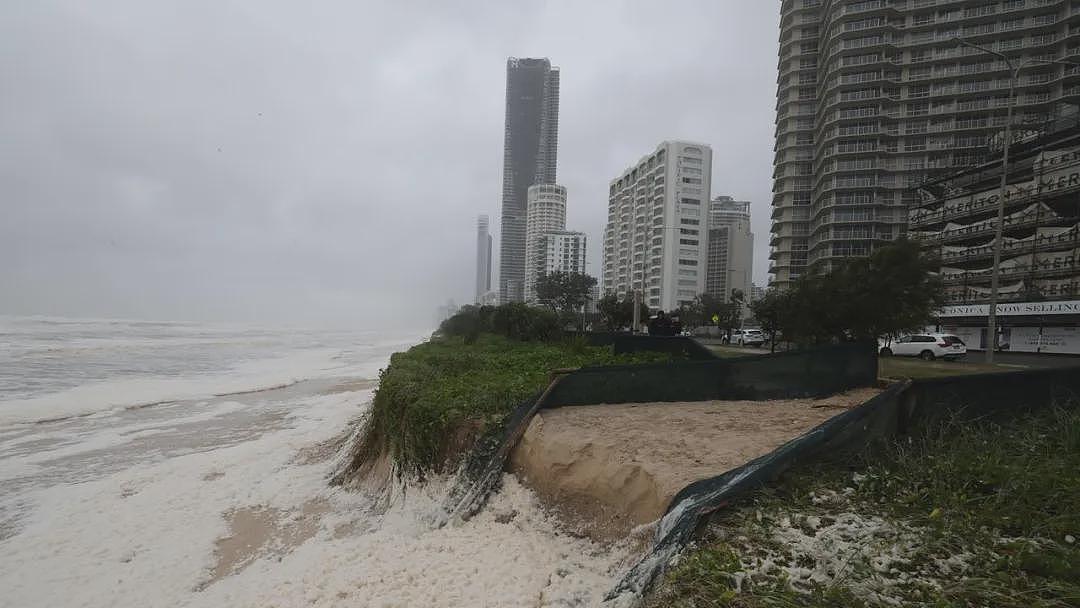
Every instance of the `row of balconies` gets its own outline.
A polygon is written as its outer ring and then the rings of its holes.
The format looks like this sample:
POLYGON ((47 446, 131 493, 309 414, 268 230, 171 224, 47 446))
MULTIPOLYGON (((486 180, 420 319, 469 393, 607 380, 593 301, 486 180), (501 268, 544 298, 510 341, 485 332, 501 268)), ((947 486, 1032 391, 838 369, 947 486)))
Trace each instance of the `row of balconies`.
MULTIPOLYGON (((995 231, 996 220, 991 219, 964 226, 927 233, 915 231, 909 233, 910 237, 927 245, 954 243, 975 240, 992 236, 995 231)), ((1015 213, 1011 216, 1006 216, 1003 226, 1003 230, 1006 234, 1037 227, 1059 225, 1063 222, 1071 221, 1075 219, 1036 211, 1015 213)))
MULTIPOLYGON (((1008 67, 992 68, 962 74, 958 69, 953 73, 946 72, 916 76, 901 76, 883 75, 858 82, 843 82, 841 78, 832 78, 827 81, 820 95, 827 99, 836 99, 836 95, 831 95, 832 91, 838 88, 852 88, 860 86, 869 86, 880 83, 886 83, 899 87, 904 85, 915 86, 947 80, 951 81, 948 87, 944 86, 939 82, 931 88, 929 93, 917 92, 913 93, 909 90, 907 95, 892 96, 884 95, 890 99, 898 100, 909 99, 924 99, 935 95, 976 93, 997 89, 1008 90, 1011 80, 1006 77, 985 85, 981 84, 975 85, 967 81, 957 81, 959 77, 996 73, 1008 73, 1008 67), (962 88, 966 85, 985 87, 979 90, 957 90, 957 86, 962 88)), ((1041 87, 1075 77, 1080 77, 1080 68, 1067 68, 1063 66, 1051 66, 1048 71, 1025 75, 1019 80, 1017 88, 1041 87)), ((981 83, 987 81, 975 81, 981 83)))
MULTIPOLYGON (((1022 238, 1006 237, 1002 244, 1002 254, 1009 255, 1054 251, 1076 248, 1080 243, 1080 230, 1075 226, 1057 234, 1041 234, 1037 231, 1029 236, 1022 238)), ((965 247, 961 246, 932 246, 928 248, 936 253, 943 263, 948 264, 964 263, 992 258, 994 253, 994 238, 980 244, 965 247)))
POLYGON ((932 13, 911 16, 910 22, 904 19, 883 19, 861 28, 846 28, 852 24, 859 24, 866 20, 852 21, 827 20, 823 32, 826 43, 845 34, 857 34, 882 29, 886 29, 934 34, 935 30, 925 30, 941 24, 954 24, 963 20, 968 28, 956 32, 963 36, 973 36, 1032 29, 1051 27, 1067 19, 1078 12, 1076 7, 1059 12, 1033 15, 1030 21, 1026 20, 1021 24, 1016 24, 1016 17, 1003 21, 997 21, 1000 15, 1015 15, 1026 9, 1029 10, 1035 7, 1024 7, 1010 11, 995 12, 978 15, 967 15, 958 12, 954 15, 943 16, 932 13), (990 29, 985 26, 995 26, 990 29), (927 15, 933 18, 926 19, 927 15))
MULTIPOLYGON (((1019 302, 1028 301, 1034 299, 1068 299, 1080 294, 1080 281, 1073 281, 1060 284, 1056 281, 1052 285, 1040 286, 1036 285, 1031 289, 1027 289, 1011 292, 1001 292, 998 296, 998 303, 1019 302)), ((948 291, 945 295, 945 303, 948 305, 984 303, 989 301, 989 294, 972 294, 964 292, 954 293, 948 291)))
MULTIPOLYGON (((998 206, 997 198, 987 197, 955 205, 947 210, 944 206, 937 209, 918 208, 911 211, 909 218, 909 225, 913 228, 923 228, 932 226, 955 219, 980 216, 996 213, 998 206)), ((1024 205, 1043 200, 1047 197, 1036 190, 1030 189, 1018 192, 1014 195, 1007 198, 1005 204, 1006 208, 1024 205)), ((1067 186, 1054 190, 1053 197, 1059 197, 1080 192, 1080 185, 1067 186)))
MULTIPOLYGON (((907 49, 916 47, 950 42, 952 37, 962 33, 949 31, 944 33, 941 37, 931 36, 889 35, 885 34, 872 36, 867 36, 865 32, 854 33, 860 38, 843 38, 837 41, 831 41, 838 36, 826 39, 825 52, 820 53, 822 62, 826 63, 835 56, 846 51, 863 50, 878 47, 885 47, 899 49, 907 49)), ((1010 40, 992 40, 988 42, 997 52, 1009 52, 1029 48, 1043 47, 1060 42, 1064 38, 1074 36, 1078 34, 1065 29, 1061 35, 1031 36, 1020 41, 1010 40)), ((971 55, 981 52, 974 49, 955 50, 949 54, 961 55, 971 55)), ((1000 33, 987 32, 982 34, 975 34, 964 37, 976 39, 982 36, 1000 36, 1000 33)), ((1026 34, 1032 30, 1053 26, 1054 24, 1026 27, 1022 31, 1026 34)), ((900 30, 883 26, 883 28, 895 32, 900 30)), ((1059 20, 1060 27, 1065 27, 1059 20)))
MULTIPOLYGON (((1033 279, 1041 278, 1066 277, 1077 275, 1080 270, 1080 265, 1074 258, 1056 263, 1037 263, 1033 265, 1021 265, 999 268, 999 277, 1003 280, 1015 280, 1021 277, 1025 277, 1033 279)), ((984 270, 944 275, 942 281, 945 286, 990 284, 993 276, 989 268, 984 270)))

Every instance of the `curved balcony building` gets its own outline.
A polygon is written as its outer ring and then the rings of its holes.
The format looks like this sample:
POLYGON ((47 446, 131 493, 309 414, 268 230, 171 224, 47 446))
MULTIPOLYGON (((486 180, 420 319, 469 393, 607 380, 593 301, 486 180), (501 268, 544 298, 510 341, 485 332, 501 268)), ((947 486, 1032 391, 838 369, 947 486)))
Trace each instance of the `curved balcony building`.
MULTIPOLYGON (((1010 75, 1007 65, 997 57, 959 44, 957 37, 1021 60, 1074 58, 1080 63, 1080 3, 1065 0, 785 0, 781 5, 771 249, 773 283, 783 287, 808 269, 828 270, 836 259, 865 255, 907 232, 908 209, 918 201, 914 188, 925 180, 978 163, 989 154, 1006 121, 1010 75)), ((1014 132, 1018 138, 1042 129, 1049 121, 1074 111, 1080 100, 1080 68, 1035 63, 1022 71, 1015 93, 1014 132)))

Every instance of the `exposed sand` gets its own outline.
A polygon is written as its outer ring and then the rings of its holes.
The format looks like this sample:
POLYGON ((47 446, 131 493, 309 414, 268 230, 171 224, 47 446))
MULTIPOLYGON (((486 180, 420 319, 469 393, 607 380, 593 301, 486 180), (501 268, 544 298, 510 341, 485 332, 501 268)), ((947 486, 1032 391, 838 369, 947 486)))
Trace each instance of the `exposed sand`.
POLYGON ((623 537, 635 527, 653 522, 662 516, 674 495, 691 482, 719 474, 767 453, 839 413, 862 403, 881 392, 875 388, 854 390, 823 399, 649 403, 566 407, 542 411, 536 415, 511 457, 511 467, 573 530, 603 541, 623 537))
POLYGON ((230 510, 224 514, 228 524, 230 534, 217 540, 215 554, 216 562, 208 580, 200 588, 205 587, 242 570, 259 558, 270 556, 283 556, 314 536, 318 530, 321 517, 330 509, 329 504, 324 499, 316 498, 307 502, 295 513, 265 506, 248 507, 230 510))

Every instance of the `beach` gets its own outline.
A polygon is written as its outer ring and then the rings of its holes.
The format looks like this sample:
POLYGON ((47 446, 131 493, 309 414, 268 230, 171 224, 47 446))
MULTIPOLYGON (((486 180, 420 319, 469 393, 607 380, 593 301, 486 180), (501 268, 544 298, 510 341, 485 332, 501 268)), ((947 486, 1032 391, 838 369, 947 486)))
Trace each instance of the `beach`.
POLYGON ((363 415, 388 356, 422 339, 421 332, 337 332, 84 320, 0 318, 0 435, 0 606, 587 606, 596 604, 632 558, 630 550, 569 535, 539 505, 535 495, 509 475, 484 511, 468 523, 436 529, 432 527, 447 479, 395 492, 389 504, 362 491, 330 487, 327 482, 354 422, 363 415))

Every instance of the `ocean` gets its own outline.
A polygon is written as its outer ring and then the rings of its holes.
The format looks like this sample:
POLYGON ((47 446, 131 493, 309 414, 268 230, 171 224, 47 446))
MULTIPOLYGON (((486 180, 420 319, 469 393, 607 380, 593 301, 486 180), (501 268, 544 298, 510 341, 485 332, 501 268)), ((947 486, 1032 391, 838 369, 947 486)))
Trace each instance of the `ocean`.
POLYGON ((467 523, 436 529, 432 525, 448 479, 404 486, 388 505, 362 491, 329 487, 327 479, 339 461, 342 440, 367 409, 380 371, 392 354, 424 339, 424 332, 343 331, 135 321, 0 317, 0 595, 2 607, 291 606, 595 606, 630 561, 631 551, 567 535, 512 475, 482 513, 467 523))

